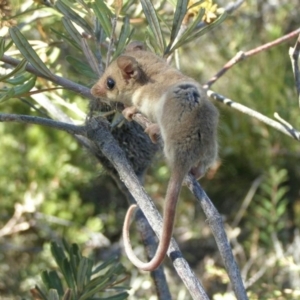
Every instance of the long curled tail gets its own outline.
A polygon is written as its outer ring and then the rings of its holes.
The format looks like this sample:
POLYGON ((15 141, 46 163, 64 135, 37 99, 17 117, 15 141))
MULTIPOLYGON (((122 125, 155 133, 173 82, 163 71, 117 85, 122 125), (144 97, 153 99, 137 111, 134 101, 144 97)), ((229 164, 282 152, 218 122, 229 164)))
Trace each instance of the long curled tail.
POLYGON ((183 180, 186 174, 181 170, 180 172, 173 172, 169 181, 168 187, 165 199, 164 213, 163 218, 163 225, 162 232, 158 247, 156 252, 153 258, 148 262, 144 262, 139 259, 135 254, 132 248, 129 235, 130 221, 132 215, 137 206, 135 204, 130 206, 125 217, 123 228, 123 232, 124 248, 127 255, 130 261, 138 268, 145 271, 152 271, 159 267, 159 266, 163 261, 167 253, 172 235, 176 213, 176 208, 183 180))

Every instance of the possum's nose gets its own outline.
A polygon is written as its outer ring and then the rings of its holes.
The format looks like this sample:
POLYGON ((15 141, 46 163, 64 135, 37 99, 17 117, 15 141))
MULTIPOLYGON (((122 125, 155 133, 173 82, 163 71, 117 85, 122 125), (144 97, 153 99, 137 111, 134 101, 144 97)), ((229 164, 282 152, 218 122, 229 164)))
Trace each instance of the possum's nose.
POLYGON ((96 83, 91 89, 91 94, 96 97, 106 96, 106 91, 107 93, 105 86, 102 85, 98 83, 96 83))

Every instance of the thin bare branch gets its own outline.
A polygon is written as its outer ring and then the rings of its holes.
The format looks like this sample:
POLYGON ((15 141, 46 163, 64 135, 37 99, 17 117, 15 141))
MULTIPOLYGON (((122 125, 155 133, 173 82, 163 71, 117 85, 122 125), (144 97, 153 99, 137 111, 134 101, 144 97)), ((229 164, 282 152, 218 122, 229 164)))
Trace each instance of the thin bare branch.
POLYGON ((293 128, 291 125, 289 126, 282 124, 274 120, 269 118, 264 115, 249 108, 232 100, 212 91, 213 90, 208 90, 207 93, 208 96, 217 101, 227 105, 241 112, 257 119, 268 125, 285 134, 289 136, 298 141, 300 141, 300 132, 293 128))
POLYGON ((300 106, 300 79, 299 66, 299 62, 300 44, 300 35, 299 35, 295 45, 294 48, 290 48, 289 51, 290 58, 292 63, 292 67, 294 75, 296 88, 298 97, 299 108, 300 106))
POLYGON ((231 68, 237 63, 261 52, 267 50, 284 42, 294 37, 300 33, 300 28, 296 30, 273 41, 265 44, 253 49, 246 52, 240 51, 231 59, 224 65, 222 69, 213 76, 204 86, 204 88, 208 89, 209 88, 222 76, 231 68))
POLYGON ((185 182, 190 190, 199 202, 207 218, 208 223, 213 234, 226 269, 233 289, 238 300, 247 300, 248 298, 244 286, 240 272, 234 257, 228 240, 224 229, 223 222, 222 218, 205 192, 200 185, 193 176, 189 175, 185 177, 185 182))
POLYGON ((1 112, 0 117, 0 122, 12 122, 30 124, 34 124, 41 125, 53 128, 67 132, 74 135, 85 135, 85 130, 86 130, 85 126, 77 126, 72 124, 51 120, 53 119, 49 119, 33 116, 24 115, 10 114, 2 114, 1 112))

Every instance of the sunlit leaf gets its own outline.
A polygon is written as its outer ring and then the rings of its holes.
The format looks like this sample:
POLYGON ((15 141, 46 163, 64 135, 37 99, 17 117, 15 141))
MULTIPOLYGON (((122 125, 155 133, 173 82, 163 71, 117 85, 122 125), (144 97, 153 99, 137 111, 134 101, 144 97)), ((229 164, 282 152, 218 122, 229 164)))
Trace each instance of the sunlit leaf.
POLYGON ((114 263, 115 261, 116 263, 116 257, 112 256, 114 257, 109 258, 102 263, 102 264, 98 266, 93 270, 92 274, 96 274, 102 270, 106 268, 110 265, 114 263))
MULTIPOLYGON (((7 100, 13 97, 18 97, 22 96, 32 89, 34 87, 36 79, 36 77, 34 76, 24 84, 9 89, 3 93, 1 93, 0 91, 0 102, 6 101, 7 100)), ((1 91, 3 92, 3 90, 1 91)))
POLYGON ((88 77, 94 79, 98 79, 98 75, 86 64, 84 63, 80 60, 76 58, 71 56, 67 56, 66 59, 75 70, 80 74, 88 77))
POLYGON ((4 81, 9 78, 25 71, 27 62, 24 58, 14 69, 14 70, 7 74, 0 77, 0 82, 3 81, 4 81))
POLYGON ((193 31, 202 19, 205 13, 205 9, 201 8, 198 13, 193 22, 189 26, 179 39, 177 43, 173 46, 171 51, 172 51, 177 48, 181 46, 182 44, 186 43, 187 38, 191 35, 193 31))
POLYGON ((218 17, 214 22, 198 30, 185 40, 187 41, 185 42, 190 42, 201 36, 202 36, 215 27, 222 23, 227 17, 228 16, 227 13, 224 13, 218 17))
POLYGON ((82 38, 81 40, 81 44, 82 50, 90 66, 95 74, 93 74, 97 77, 99 77, 101 74, 101 70, 98 61, 95 56, 93 52, 91 50, 88 44, 86 39, 82 38))
POLYGON ((116 46, 116 50, 113 57, 114 58, 120 55, 126 44, 126 41, 131 38, 130 37, 132 33, 130 30, 129 18, 127 17, 125 17, 123 21, 123 23, 119 37, 118 42, 116 46))
POLYGON ((81 36, 71 21, 65 17, 63 17, 62 20, 62 22, 66 30, 72 38, 77 45, 79 46, 81 42, 81 36))
POLYGON ((69 19, 78 25, 88 33, 92 34, 93 31, 90 25, 80 16, 68 6, 65 4, 60 0, 59 0, 55 3, 55 7, 68 19, 69 19))
POLYGON ((91 297, 96 293, 99 291, 100 291, 105 288, 105 287, 108 283, 109 282, 109 278, 105 278, 101 283, 102 284, 99 284, 95 287, 85 292, 79 299, 80 300, 85 300, 91 297))
POLYGON ((183 20, 187 11, 188 0, 184 0, 180 1, 177 1, 177 3, 173 21, 169 44, 166 49, 165 53, 169 51, 172 45, 176 38, 180 28, 183 20))
POLYGON ((52 31, 57 35, 68 42, 73 46, 79 50, 81 51, 81 49, 75 41, 69 37, 58 31, 52 28, 51 27, 51 31, 52 31))
POLYGON ((123 0, 114 0, 115 11, 116 17, 118 17, 121 11, 123 4, 123 0))
POLYGON ((48 295, 48 300, 59 300, 59 296, 57 291, 54 289, 50 289, 48 295))
POLYGON ((17 85, 22 84, 31 78, 33 76, 29 73, 25 72, 26 73, 22 73, 17 75, 13 78, 12 78, 5 80, 5 82, 13 85, 17 85))
POLYGON ((156 14, 156 12, 151 0, 141 0, 143 11, 153 34, 161 52, 163 53, 164 52, 165 44, 164 38, 161 30, 160 23, 156 14))
POLYGON ((12 39, 22 54, 33 67, 45 76, 49 77, 53 76, 49 69, 46 66, 37 54, 33 49, 29 43, 19 30, 17 27, 13 27, 9 29, 10 35, 12 39))
POLYGON ((96 0, 95 2, 91 4, 91 6, 104 31, 106 35, 106 36, 110 36, 112 29, 111 19, 113 16, 111 12, 103 1, 104 0, 96 0))

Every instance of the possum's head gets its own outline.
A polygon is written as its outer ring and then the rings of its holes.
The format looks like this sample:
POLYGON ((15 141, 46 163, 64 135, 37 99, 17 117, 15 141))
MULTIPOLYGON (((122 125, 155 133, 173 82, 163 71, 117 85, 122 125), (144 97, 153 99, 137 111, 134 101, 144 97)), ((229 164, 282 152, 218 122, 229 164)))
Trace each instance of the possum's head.
MULTIPOLYGON (((131 99, 132 95, 140 86, 144 85, 147 80, 145 75, 141 67, 138 62, 133 56, 129 55, 121 55, 114 61, 109 65, 102 76, 94 86, 92 87, 91 92, 95 97, 103 97, 108 99, 112 101, 116 101, 121 102, 128 105, 131 105, 131 99)), ((133 54, 132 49, 130 54, 133 54)))

